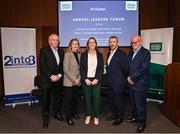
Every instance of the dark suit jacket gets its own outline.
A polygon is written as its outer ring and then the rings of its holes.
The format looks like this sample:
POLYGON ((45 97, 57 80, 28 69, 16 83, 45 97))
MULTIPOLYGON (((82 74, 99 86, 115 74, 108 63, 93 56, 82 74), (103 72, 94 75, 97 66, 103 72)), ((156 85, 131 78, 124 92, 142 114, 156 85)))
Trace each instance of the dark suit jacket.
POLYGON ((133 51, 130 51, 128 55, 129 67, 129 75, 133 81, 134 83, 134 85, 132 87, 133 89, 138 90, 144 90, 148 88, 148 80, 149 82, 148 78, 149 66, 151 58, 150 51, 146 49, 143 47, 140 48, 140 49, 133 59, 132 61, 133 51))
MULTIPOLYGON (((126 84, 127 82, 128 66, 128 60, 126 55, 125 52, 118 48, 114 54, 109 64, 108 66, 108 64, 106 65, 107 79, 107 84, 112 85, 117 85, 126 84)), ((109 54, 108 52, 108 56, 109 58, 109 54)))
POLYGON ((53 52, 51 48, 50 47, 50 46, 43 48, 42 48, 40 51, 40 57, 39 55, 40 59, 39 58, 40 66, 40 80, 42 84, 47 84, 48 86, 51 82, 50 77, 53 75, 62 74, 63 77, 63 65, 64 53, 62 49, 58 48, 58 52, 60 60, 60 62, 58 66, 53 52))
MULTIPOLYGON (((86 78, 87 80, 88 63, 88 53, 87 51, 81 54, 80 63, 80 67, 81 81, 84 82, 85 80, 86 78)), ((104 65, 103 58, 102 52, 101 54, 98 50, 97 52, 97 66, 96 70, 95 79, 99 80, 100 82, 101 80, 104 69, 104 65)))

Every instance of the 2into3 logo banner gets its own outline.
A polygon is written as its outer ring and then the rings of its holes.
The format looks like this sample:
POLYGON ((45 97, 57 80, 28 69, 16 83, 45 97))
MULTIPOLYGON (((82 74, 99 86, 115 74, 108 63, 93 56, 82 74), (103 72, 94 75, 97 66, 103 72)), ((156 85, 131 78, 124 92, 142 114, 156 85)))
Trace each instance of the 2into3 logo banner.
POLYGON ((34 55, 24 56, 17 57, 10 55, 6 55, 4 58, 4 67, 8 68, 12 68, 17 67, 17 68, 24 67, 34 67, 36 62, 36 59, 34 55))
POLYGON ((37 74, 37 70, 36 67, 37 63, 36 58, 36 29, 32 28, 18 28, 2 27, 1 30, 2 51, 3 61, 3 65, 4 85, 4 89, 5 93, 4 102, 7 105, 21 103, 28 103, 31 97, 30 93, 33 88, 34 78, 37 74))

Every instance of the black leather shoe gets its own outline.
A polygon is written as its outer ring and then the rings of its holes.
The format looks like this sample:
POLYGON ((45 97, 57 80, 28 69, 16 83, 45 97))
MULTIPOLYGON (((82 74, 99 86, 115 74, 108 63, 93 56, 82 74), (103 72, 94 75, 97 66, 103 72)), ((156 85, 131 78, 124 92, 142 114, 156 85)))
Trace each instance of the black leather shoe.
POLYGON ((141 125, 136 129, 136 133, 140 133, 144 132, 144 131, 146 127, 145 125, 141 125))
POLYGON ((120 125, 123 121, 123 119, 121 117, 120 119, 116 119, 112 124, 113 126, 120 125))
POLYGON ((106 121, 111 121, 116 119, 116 116, 112 115, 108 117, 107 116, 106 121))
POLYGON ((129 124, 130 123, 136 122, 136 119, 135 118, 131 118, 126 120, 129 124))
POLYGON ((59 114, 55 115, 54 114, 54 118, 60 121, 64 121, 64 118, 59 114))
POLYGON ((43 122, 43 128, 47 128, 49 123, 49 120, 48 119, 44 119, 43 122))
POLYGON ((70 120, 66 120, 69 126, 70 124, 70 126, 74 125, 74 123, 72 119, 68 119, 70 120))
POLYGON ((73 114, 72 117, 77 120, 81 118, 80 117, 77 113, 75 114, 73 114))

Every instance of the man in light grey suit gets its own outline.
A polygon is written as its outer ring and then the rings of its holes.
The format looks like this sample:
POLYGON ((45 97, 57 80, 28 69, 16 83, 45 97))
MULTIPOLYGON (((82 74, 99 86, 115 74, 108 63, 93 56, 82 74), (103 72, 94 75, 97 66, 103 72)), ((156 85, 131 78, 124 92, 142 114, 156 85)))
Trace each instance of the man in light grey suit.
POLYGON ((63 83, 64 87, 65 105, 65 110, 66 120, 69 125, 73 125, 74 123, 72 119, 73 118, 78 119, 80 118, 78 114, 77 113, 77 101, 80 84, 80 73, 79 69, 80 53, 78 52, 79 48, 79 44, 80 46, 78 39, 75 38, 71 40, 69 44, 69 48, 68 52, 65 53, 63 66, 64 74, 64 79, 63 83))

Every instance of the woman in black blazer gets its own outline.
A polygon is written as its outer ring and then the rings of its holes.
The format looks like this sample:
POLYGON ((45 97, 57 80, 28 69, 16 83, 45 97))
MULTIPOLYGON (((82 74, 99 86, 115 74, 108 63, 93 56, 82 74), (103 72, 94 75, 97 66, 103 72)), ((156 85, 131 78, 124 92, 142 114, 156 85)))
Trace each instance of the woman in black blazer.
POLYGON ((85 124, 89 124, 91 119, 91 113, 94 112, 93 114, 94 116, 94 124, 97 125, 99 124, 99 120, 100 102, 100 83, 104 68, 103 57, 102 53, 99 52, 97 48, 97 42, 95 38, 94 37, 90 37, 87 42, 87 50, 83 53, 82 53, 80 61, 80 67, 81 81, 85 99, 86 109, 86 115, 85 124))

